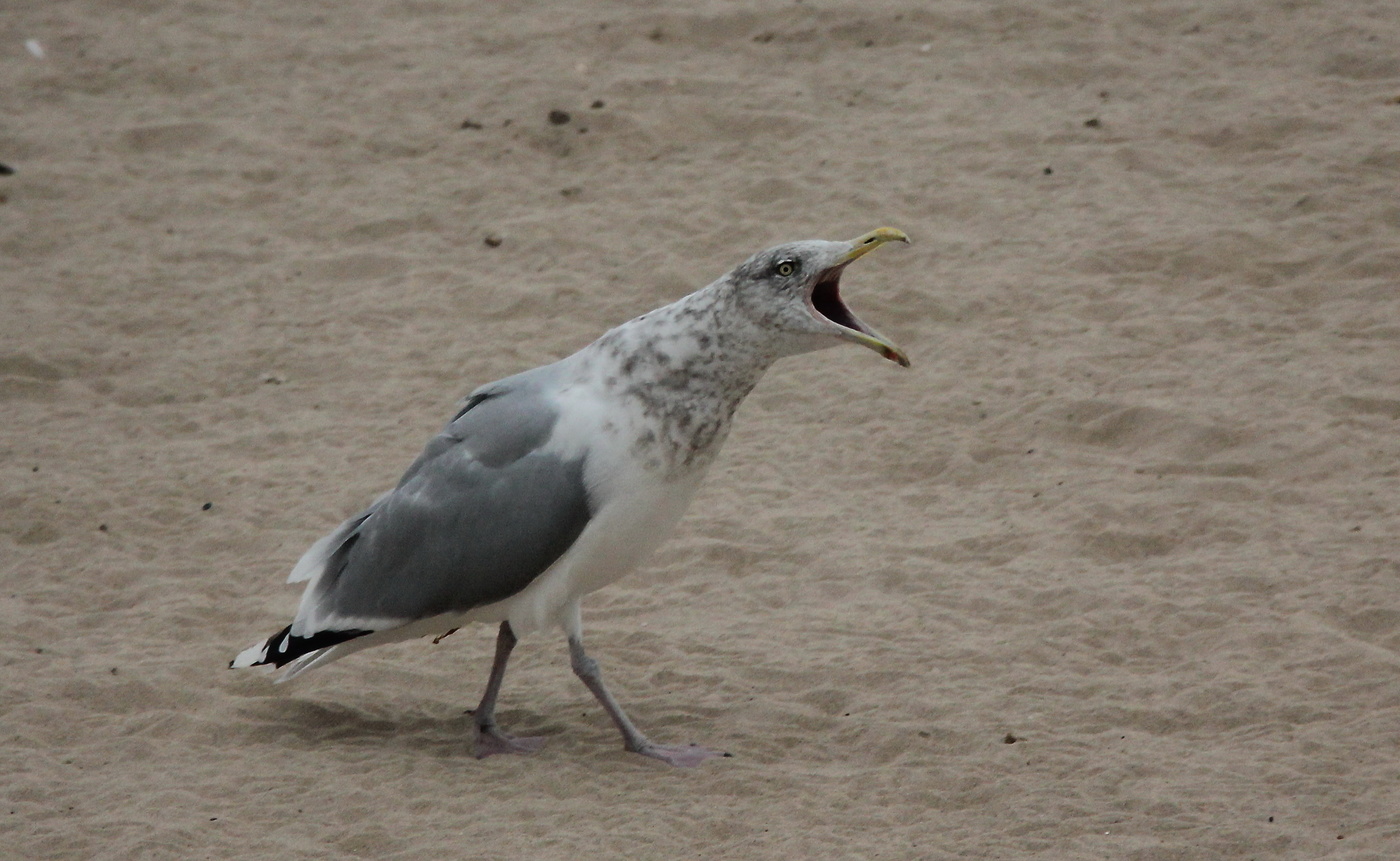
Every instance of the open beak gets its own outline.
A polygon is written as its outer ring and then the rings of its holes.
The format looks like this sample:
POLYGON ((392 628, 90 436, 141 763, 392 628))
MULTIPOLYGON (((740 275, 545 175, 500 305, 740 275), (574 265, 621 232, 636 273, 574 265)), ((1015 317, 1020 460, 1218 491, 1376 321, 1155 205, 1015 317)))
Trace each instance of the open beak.
POLYGON ((867 347, 906 368, 911 365, 907 355, 891 341, 864 323, 846 307, 839 294, 839 281, 842 272, 847 265, 885 243, 895 241, 909 243, 906 233, 893 228, 881 227, 851 241, 851 249, 834 265, 823 272, 809 294, 808 303, 815 316, 836 325, 842 338, 867 347))

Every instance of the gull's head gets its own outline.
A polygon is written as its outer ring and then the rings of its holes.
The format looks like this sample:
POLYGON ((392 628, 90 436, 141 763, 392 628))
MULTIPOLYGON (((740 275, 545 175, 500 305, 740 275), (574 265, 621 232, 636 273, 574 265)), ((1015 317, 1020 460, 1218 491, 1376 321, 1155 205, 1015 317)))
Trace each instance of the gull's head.
POLYGON ((780 245, 754 255, 729 275, 739 302, 759 324, 772 329, 792 345, 791 353, 832 346, 839 340, 853 342, 869 348, 904 367, 911 365, 907 356, 895 344, 859 319, 845 304, 840 293, 840 282, 846 266, 887 242, 910 242, 907 236, 896 228, 882 227, 849 241, 807 240, 780 245))

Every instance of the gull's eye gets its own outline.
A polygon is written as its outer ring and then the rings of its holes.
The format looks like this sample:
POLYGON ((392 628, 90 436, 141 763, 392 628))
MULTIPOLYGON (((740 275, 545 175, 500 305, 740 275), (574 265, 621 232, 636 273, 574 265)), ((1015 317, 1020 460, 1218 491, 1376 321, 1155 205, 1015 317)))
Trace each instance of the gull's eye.
POLYGON ((788 277, 794 274, 797 270, 797 266, 795 262, 789 259, 785 259, 778 262, 773 270, 779 276, 784 277, 788 277))

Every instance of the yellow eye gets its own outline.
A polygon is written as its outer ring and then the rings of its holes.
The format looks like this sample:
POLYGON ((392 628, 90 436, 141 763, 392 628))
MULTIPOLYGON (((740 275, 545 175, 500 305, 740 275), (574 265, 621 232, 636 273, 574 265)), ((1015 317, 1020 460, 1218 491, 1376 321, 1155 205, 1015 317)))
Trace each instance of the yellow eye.
POLYGON ((776 274, 782 277, 788 277, 795 273, 796 267, 793 262, 787 260, 778 263, 775 269, 776 274))

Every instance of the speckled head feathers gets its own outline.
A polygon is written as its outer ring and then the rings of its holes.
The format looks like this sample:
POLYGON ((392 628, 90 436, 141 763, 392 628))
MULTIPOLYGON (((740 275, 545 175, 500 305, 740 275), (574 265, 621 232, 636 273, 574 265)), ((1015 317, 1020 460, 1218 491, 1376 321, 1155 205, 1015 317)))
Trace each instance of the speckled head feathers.
POLYGON ((910 363, 907 355, 890 340, 860 320, 845 304, 840 295, 839 281, 846 266, 881 245, 891 241, 908 242, 908 237, 898 229, 883 227, 849 241, 807 240, 783 244, 755 254, 729 274, 741 306, 762 325, 794 338, 800 345, 795 351, 818 349, 834 344, 833 338, 861 344, 906 368, 910 363))

